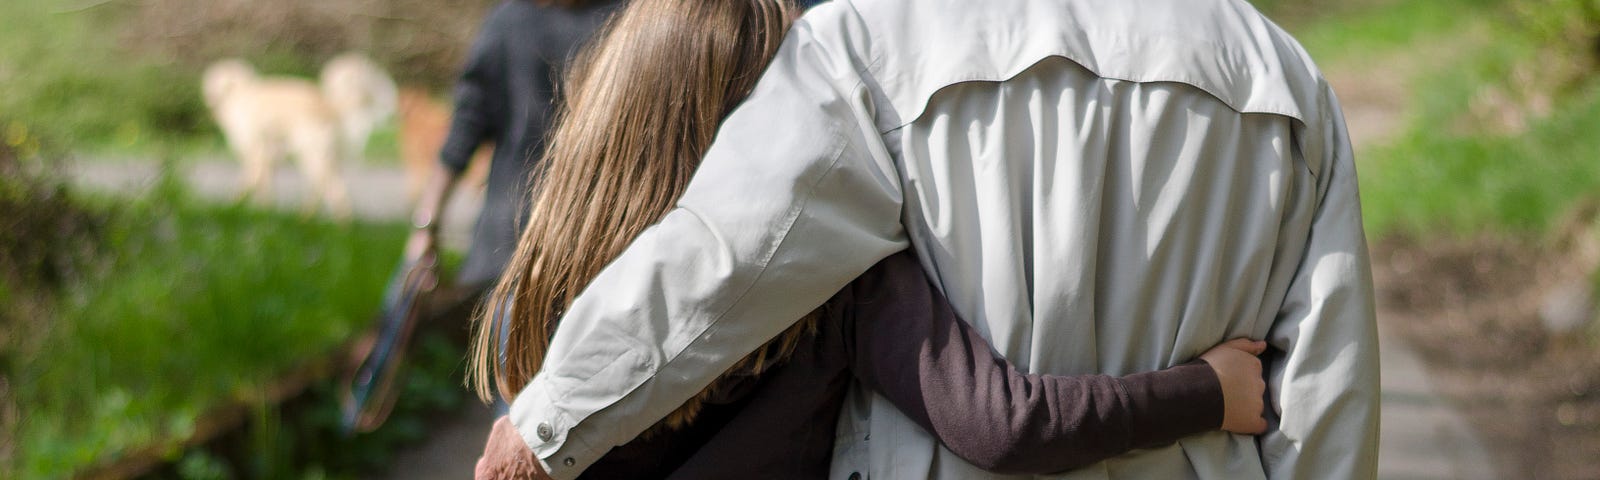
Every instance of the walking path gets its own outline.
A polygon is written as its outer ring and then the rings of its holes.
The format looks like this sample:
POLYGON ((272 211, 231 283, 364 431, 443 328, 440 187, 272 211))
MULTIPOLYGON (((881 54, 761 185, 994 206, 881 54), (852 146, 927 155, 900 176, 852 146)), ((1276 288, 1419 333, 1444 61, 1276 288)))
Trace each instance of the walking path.
MULTIPOLYGON (((393 166, 346 165, 341 173, 348 191, 354 216, 359 219, 408 222, 414 204, 407 195, 405 173, 393 166)), ((86 159, 68 165, 68 175, 81 185, 96 190, 115 192, 136 192, 149 188, 159 179, 160 167, 148 161, 133 159, 86 159)), ((242 184, 240 166, 227 157, 198 159, 184 164, 184 176, 189 186, 199 196, 221 202, 236 201, 242 184)), ((447 247, 458 249, 467 248, 482 200, 482 193, 459 189, 446 208, 441 227, 441 242, 447 247)), ((298 212, 309 194, 309 185, 298 171, 287 165, 280 165, 271 180, 272 188, 266 199, 266 203, 287 211, 298 212)))
POLYGON ((1460 412, 1437 393, 1419 357, 1398 335, 1389 334, 1381 326, 1384 316, 1380 311, 1380 346, 1382 383, 1382 424, 1380 432, 1379 478, 1401 480, 1489 480, 1500 478, 1491 464, 1485 447, 1460 412))
MULTIPOLYGON (((1379 478, 1401 480, 1488 479, 1497 477, 1482 442, 1459 412, 1436 392, 1415 352, 1397 336, 1380 330, 1383 416, 1379 478)), ((488 408, 474 404, 454 418, 445 420, 427 442, 404 452, 392 470, 379 478, 399 480, 446 478, 459 478, 471 471, 493 418, 488 408)), ((343 171, 356 217, 367 219, 405 221, 410 211, 403 174, 397 168, 358 166, 343 171)), ((136 191, 155 182, 159 168, 147 162, 123 161, 83 161, 68 172, 81 186, 116 192, 136 191)), ((233 201, 239 181, 238 164, 221 159, 196 162, 183 175, 199 195, 221 201, 233 201)), ((443 232, 445 245, 463 248, 467 243, 481 196, 460 194, 447 208, 443 232)), ((284 166, 276 172, 271 203, 290 211, 298 211, 307 186, 297 172, 284 166)), ((1380 325, 1386 315, 1379 311, 1380 325)))

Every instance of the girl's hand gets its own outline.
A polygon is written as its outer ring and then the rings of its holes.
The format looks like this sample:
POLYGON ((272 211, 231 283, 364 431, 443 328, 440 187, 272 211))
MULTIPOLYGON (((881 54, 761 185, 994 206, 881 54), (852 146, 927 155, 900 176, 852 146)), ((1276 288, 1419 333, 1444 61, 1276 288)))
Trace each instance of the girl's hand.
POLYGON ((517 432, 507 416, 501 416, 495 422, 487 442, 483 456, 478 459, 473 477, 477 480, 546 480, 550 477, 542 470, 532 451, 517 432))
POLYGON ((1265 385, 1261 363, 1258 356, 1266 350, 1266 342, 1240 338, 1217 345, 1200 356, 1212 367, 1217 375, 1224 394, 1225 415, 1221 429, 1229 432, 1254 435, 1266 432, 1267 423, 1263 416, 1265 385))

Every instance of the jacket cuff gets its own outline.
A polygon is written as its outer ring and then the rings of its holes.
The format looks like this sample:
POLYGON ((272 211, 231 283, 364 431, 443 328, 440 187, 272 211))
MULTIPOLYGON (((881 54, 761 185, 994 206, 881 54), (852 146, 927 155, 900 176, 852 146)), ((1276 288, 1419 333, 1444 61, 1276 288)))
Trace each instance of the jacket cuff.
POLYGON ((1224 416, 1224 399, 1220 382, 1213 368, 1201 359, 1159 371, 1129 375, 1121 379, 1132 411, 1141 413, 1133 418, 1130 427, 1130 438, 1134 447, 1140 448, 1167 444, 1184 437, 1221 428, 1224 416))
POLYGON ((577 478, 586 468, 598 460, 609 449, 598 449, 572 430, 578 421, 556 405, 549 395, 549 388, 536 378, 516 397, 511 406, 509 416, 518 433, 534 453, 535 457, 550 477, 556 480, 569 480, 577 478))

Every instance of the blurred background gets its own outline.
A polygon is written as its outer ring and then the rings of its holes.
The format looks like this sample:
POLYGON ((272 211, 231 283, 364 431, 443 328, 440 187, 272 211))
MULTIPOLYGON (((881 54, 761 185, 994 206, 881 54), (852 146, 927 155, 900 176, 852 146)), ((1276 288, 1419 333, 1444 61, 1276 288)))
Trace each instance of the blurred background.
MULTIPOLYGON (((418 331, 398 405, 383 429, 350 436, 340 431, 337 383, 357 340, 368 336, 407 233, 411 204, 406 141, 445 127, 402 110, 379 125, 361 155, 340 165, 354 208, 349 221, 303 212, 310 188, 286 161, 273 176, 276 189, 261 202, 238 199, 240 170, 202 96, 201 74, 210 63, 230 56, 245 59, 263 74, 316 78, 325 61, 344 51, 363 52, 415 98, 445 106, 463 55, 493 0, 0 0, 0 478, 460 478, 470 469, 492 416, 461 385, 466 324, 434 325, 418 331)), ((1354 141, 1378 291, 1384 378, 1383 478, 1600 478, 1600 327, 1595 320, 1596 271, 1600 262, 1600 0, 1257 0, 1256 5, 1302 40, 1340 96, 1354 141)), ((444 227, 447 248, 463 248, 479 197, 458 194, 444 227)))

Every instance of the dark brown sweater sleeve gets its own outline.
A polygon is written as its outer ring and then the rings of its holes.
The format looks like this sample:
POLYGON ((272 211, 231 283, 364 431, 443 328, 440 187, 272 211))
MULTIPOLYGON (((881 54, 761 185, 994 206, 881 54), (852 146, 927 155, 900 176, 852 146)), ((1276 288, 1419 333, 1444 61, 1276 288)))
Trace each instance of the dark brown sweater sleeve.
POLYGON ((960 457, 985 470, 1007 473, 1053 473, 1086 466, 1136 449, 1169 444, 1182 437, 1219 428, 1223 417, 1223 393, 1214 371, 1201 360, 1158 371, 1119 377, 1100 375, 1063 376, 1024 374, 993 350, 992 346, 954 313, 944 296, 930 284, 912 254, 903 252, 882 261, 829 303, 830 328, 843 328, 854 375, 868 387, 881 394, 960 457))

